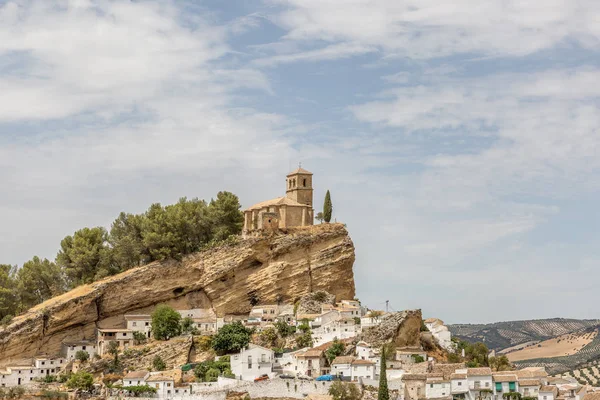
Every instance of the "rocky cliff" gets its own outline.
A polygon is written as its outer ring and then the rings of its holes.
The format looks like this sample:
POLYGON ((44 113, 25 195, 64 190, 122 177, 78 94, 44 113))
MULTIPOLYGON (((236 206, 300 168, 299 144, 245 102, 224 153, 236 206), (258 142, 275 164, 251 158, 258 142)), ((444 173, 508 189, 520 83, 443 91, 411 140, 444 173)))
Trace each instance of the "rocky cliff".
POLYGON ((123 323, 123 314, 135 312, 150 312, 153 306, 159 303, 168 303, 180 309, 199 308, 212 308, 218 316, 248 313, 253 304, 293 303, 305 294, 319 290, 324 290, 336 296, 337 300, 354 298, 355 291, 352 267, 355 258, 353 244, 344 226, 340 224, 324 224, 311 227, 291 229, 286 233, 243 238, 236 244, 219 247, 189 256, 181 261, 171 260, 149 264, 71 291, 41 304, 18 317, 0 333, 0 365, 11 360, 29 357, 43 353, 50 355, 59 354, 62 340, 76 340, 94 337, 96 327, 115 327, 123 323))

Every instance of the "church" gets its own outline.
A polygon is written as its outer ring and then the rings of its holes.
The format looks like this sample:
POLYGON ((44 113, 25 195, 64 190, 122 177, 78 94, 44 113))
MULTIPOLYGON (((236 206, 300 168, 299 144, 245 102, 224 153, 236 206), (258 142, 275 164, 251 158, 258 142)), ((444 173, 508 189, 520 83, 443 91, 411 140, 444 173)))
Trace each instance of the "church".
POLYGON ((255 204, 244 211, 244 232, 247 233, 260 230, 265 230, 270 231, 289 228, 293 227, 313 225, 314 217, 313 200, 312 173, 300 167, 287 175, 286 180, 286 196, 280 197, 255 204))

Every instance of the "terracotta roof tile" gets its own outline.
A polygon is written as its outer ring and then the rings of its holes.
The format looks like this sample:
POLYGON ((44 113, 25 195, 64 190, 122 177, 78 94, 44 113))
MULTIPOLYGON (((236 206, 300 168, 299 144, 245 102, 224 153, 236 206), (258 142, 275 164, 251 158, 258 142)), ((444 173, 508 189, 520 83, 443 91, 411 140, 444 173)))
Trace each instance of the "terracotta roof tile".
POLYGON ((332 361, 332 365, 337 364, 351 364, 354 359, 354 357, 352 356, 338 356, 332 361))

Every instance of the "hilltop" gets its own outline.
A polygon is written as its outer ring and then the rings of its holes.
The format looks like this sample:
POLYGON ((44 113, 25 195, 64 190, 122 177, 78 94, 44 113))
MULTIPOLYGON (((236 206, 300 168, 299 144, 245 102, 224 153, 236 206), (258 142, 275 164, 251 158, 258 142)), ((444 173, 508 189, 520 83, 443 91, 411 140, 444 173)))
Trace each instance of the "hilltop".
POLYGON ((31 357, 40 352, 59 353, 62 340, 76 340, 93 337, 97 327, 110 327, 120 324, 125 313, 146 312, 159 303, 183 305, 188 308, 212 308, 217 315, 247 314, 254 304, 263 303, 294 302, 307 293, 323 289, 341 299, 353 299, 355 294, 354 279, 352 268, 355 257, 353 244, 343 224, 323 224, 309 227, 288 229, 286 233, 253 236, 187 256, 180 261, 172 259, 154 262, 90 284, 81 286, 64 294, 41 303, 16 318, 0 332, 0 363, 17 358, 31 357))
POLYGON ((483 342, 492 350, 499 354, 504 354, 519 367, 546 367, 549 372, 555 374, 575 369, 592 361, 600 358, 600 339, 597 332, 600 327, 600 320, 585 320, 555 318, 547 319, 500 322, 488 324, 458 324, 448 326, 454 336, 470 342, 483 342))

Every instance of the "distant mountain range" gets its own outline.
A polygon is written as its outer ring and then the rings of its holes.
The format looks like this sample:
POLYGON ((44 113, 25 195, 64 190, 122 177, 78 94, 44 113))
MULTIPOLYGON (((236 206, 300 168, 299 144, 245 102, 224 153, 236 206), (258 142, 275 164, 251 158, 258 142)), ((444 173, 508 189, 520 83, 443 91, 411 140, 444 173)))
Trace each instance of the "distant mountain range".
MULTIPOLYGON (((523 348, 544 347, 540 354, 552 354, 552 346, 557 346, 562 340, 547 341, 550 339, 562 337, 564 347, 564 340, 572 340, 586 333, 591 333, 600 329, 600 320, 582 320, 574 319, 554 318, 549 319, 514 321, 501 322, 486 324, 457 324, 448 326, 453 336, 471 342, 483 342, 492 350, 503 353, 509 353, 523 348), (573 334, 571 338, 563 336, 573 334)), ((520 367, 531 366, 545 366, 549 372, 554 374, 572 370, 591 361, 600 359, 600 335, 589 335, 584 336, 589 339, 583 343, 582 347, 568 352, 563 355, 552 357, 531 358, 514 362, 520 367)), ((536 351, 529 351, 535 357, 536 351)), ((561 354, 555 350, 554 354, 561 354)))

